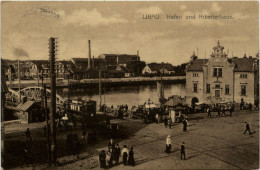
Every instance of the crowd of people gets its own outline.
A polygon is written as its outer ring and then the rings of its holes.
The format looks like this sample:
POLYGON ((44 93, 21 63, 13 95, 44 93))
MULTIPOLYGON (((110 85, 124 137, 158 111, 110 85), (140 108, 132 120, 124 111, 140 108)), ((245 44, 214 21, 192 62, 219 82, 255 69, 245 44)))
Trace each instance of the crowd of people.
POLYGON ((121 155, 122 157, 122 161, 125 167, 127 165, 131 166, 135 166, 134 151, 133 147, 130 147, 130 152, 125 144, 122 149, 122 151, 119 145, 114 143, 113 139, 110 139, 109 143, 108 144, 108 149, 107 151, 103 150, 100 152, 99 157, 100 167, 103 168, 110 168, 114 166, 119 164, 120 160, 119 160, 121 155))

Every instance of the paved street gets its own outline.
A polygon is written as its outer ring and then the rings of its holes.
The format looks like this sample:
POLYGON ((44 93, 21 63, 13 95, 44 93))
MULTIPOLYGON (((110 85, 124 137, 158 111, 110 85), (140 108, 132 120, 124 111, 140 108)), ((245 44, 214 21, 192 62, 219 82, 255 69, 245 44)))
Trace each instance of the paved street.
MULTIPOLYGON (((258 112, 249 113, 247 112, 243 112, 230 117, 226 117, 207 119, 204 113, 204 119, 189 121, 188 132, 182 132, 182 124, 178 124, 171 129, 167 129, 161 124, 152 124, 146 125, 138 120, 125 120, 122 124, 128 126, 124 128, 124 132, 134 134, 127 139, 120 141, 119 145, 123 146, 125 143, 128 147, 132 146, 134 147, 136 163, 137 164, 134 168, 140 169, 216 169, 255 169, 259 167, 259 155, 258 157, 259 146, 258 142, 259 136, 258 124, 259 118, 258 112), (166 136, 170 134, 172 136, 173 150, 169 155, 164 152, 166 136), (180 160, 180 146, 182 142, 185 142, 186 150, 186 156, 187 160, 180 160), (256 131, 253 135, 243 134, 245 127, 244 121, 250 122, 252 131, 256 131)), ((112 168, 113 169, 120 169, 125 168, 134 169, 130 166, 125 167, 121 164, 112 168)), ((87 163, 83 160, 78 162, 79 168, 87 163)), ((62 168, 69 169, 73 167, 77 168, 72 165, 61 167, 62 168)))
MULTIPOLYGON (((189 121, 188 132, 182 132, 182 124, 176 124, 171 128, 173 129, 165 128, 163 124, 143 124, 140 120, 128 119, 119 122, 122 133, 119 139, 115 139, 115 142, 118 142, 121 147, 125 144, 129 147, 133 145, 135 154, 136 166, 132 167, 128 166, 124 167, 122 163, 121 164, 112 168, 113 169, 120 169, 125 168, 130 169, 134 168, 139 169, 221 169, 255 169, 259 167, 259 143, 259 123, 258 125, 259 117, 258 112, 243 111, 239 113, 236 111, 233 117, 226 116, 228 117, 215 118, 215 113, 212 119, 207 119, 206 113, 192 115, 192 117, 204 117, 203 119, 193 120, 189 121), (172 135, 172 153, 168 154, 164 153, 165 147, 165 140, 167 135, 172 135), (180 160, 180 146, 182 142, 185 142, 187 160, 180 160), (254 135, 243 134, 245 127, 245 121, 249 122, 251 127, 251 131, 255 131, 254 135)), ((107 149, 107 145, 108 139, 103 139, 102 141, 88 149, 82 149, 88 151, 80 155, 81 159, 77 160, 74 156, 63 158, 66 159, 72 159, 73 161, 62 166, 58 167, 58 169, 73 169, 98 168, 99 166, 97 153, 102 149, 107 149)), ((39 165, 36 169, 42 169, 43 165, 39 165)), ((122 156, 119 160, 122 162, 122 156)))
MULTIPOLYGON (((137 164, 135 168, 142 169, 163 169, 167 168, 182 169, 194 168, 197 169, 203 169, 207 168, 214 169, 254 169, 259 167, 259 158, 258 154, 259 148, 258 142, 259 137, 258 132, 259 124, 258 126, 259 117, 257 112, 251 114, 247 113, 242 113, 233 117, 226 117, 198 120, 200 121, 189 121, 190 125, 188 128, 188 132, 182 132, 182 125, 180 124, 175 126, 171 129, 167 129, 163 127, 163 124, 150 124, 139 131, 129 139, 124 140, 120 143, 121 147, 123 144, 135 146, 135 156, 137 164), (173 152, 168 155, 164 153, 166 136, 170 134, 172 136, 173 152), (180 160, 180 146, 182 142, 185 142, 187 160, 180 160), (257 132, 252 135, 243 134, 245 127, 244 121, 250 122, 252 131, 257 132)), ((130 128, 134 130, 138 127, 138 123, 130 128)))

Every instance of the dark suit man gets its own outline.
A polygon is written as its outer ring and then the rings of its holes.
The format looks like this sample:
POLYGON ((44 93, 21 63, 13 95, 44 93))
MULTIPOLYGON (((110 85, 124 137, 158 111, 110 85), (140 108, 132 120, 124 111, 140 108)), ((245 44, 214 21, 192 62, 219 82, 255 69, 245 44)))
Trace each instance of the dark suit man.
POLYGON ((246 126, 246 131, 245 129, 244 135, 248 130, 250 136, 252 134, 250 130, 250 126, 249 123, 245 122, 246 126))
POLYGON ((181 161, 183 156, 185 161, 186 160, 185 153, 185 144, 186 143, 182 142, 181 149, 181 161))

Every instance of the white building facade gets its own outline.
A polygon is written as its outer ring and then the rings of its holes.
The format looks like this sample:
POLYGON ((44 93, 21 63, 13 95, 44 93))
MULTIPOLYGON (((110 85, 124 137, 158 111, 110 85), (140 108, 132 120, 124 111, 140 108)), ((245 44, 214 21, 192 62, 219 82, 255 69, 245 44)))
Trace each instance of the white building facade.
POLYGON ((240 102, 243 97, 245 102, 254 104, 255 101, 258 100, 259 84, 259 79, 258 78, 259 74, 259 70, 258 66, 259 61, 258 58, 247 57, 245 56, 242 58, 227 58, 227 56, 224 52, 224 47, 218 42, 217 46, 213 48, 214 51, 209 59, 199 59, 193 55, 190 64, 187 65, 186 72, 186 100, 191 102, 240 102))

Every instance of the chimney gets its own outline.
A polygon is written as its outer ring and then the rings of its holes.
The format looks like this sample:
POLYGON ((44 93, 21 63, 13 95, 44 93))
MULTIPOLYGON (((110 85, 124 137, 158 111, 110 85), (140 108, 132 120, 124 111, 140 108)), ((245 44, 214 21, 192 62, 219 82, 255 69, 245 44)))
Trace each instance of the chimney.
POLYGON ((88 41, 89 45, 89 52, 88 65, 87 69, 90 69, 91 67, 91 62, 90 64, 91 60, 91 44, 90 40, 88 41))
POLYGON ((94 57, 93 55, 92 64, 92 68, 94 68, 94 57))
POLYGON ((243 58, 247 58, 246 54, 245 53, 243 58))
POLYGON ((137 50, 137 56, 139 56, 139 50, 137 50))
POLYGON ((252 58, 252 56, 249 56, 249 58, 252 58))

